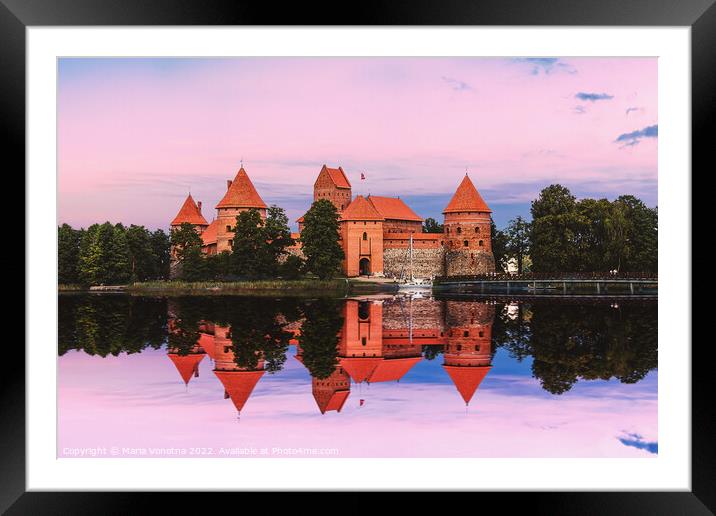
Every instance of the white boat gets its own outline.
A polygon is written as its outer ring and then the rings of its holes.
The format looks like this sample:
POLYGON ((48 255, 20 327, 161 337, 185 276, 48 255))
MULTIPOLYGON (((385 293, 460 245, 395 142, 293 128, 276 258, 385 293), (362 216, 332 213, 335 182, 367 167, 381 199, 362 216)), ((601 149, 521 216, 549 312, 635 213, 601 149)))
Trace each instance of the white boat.
POLYGON ((415 278, 413 275, 413 238, 411 233, 410 238, 409 254, 410 266, 410 274, 409 278, 404 279, 397 285, 400 290, 416 291, 432 289, 432 278, 428 279, 424 278, 415 278))

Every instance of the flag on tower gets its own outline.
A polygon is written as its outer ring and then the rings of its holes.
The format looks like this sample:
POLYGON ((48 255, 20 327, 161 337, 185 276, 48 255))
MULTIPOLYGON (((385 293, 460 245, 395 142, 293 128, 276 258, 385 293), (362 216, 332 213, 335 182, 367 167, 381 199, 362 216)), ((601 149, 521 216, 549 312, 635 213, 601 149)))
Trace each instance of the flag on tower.
POLYGON ((365 180, 365 174, 363 173, 361 173, 361 177, 360 178, 361 180, 365 180))

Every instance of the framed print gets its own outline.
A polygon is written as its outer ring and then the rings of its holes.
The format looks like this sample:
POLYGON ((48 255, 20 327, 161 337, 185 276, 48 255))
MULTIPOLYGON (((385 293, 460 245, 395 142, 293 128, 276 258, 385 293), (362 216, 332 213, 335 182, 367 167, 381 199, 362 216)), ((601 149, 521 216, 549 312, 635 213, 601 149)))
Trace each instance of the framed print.
POLYGON ((713 114, 715 6, 697 1, 634 3, 563 2, 548 9, 530 2, 359 5, 349 20, 311 6, 270 12, 248 4, 133 4, 5 1, 2 7, 3 109, 10 149, 26 172, 27 305, 24 359, 6 375, 3 402, 5 436, 3 506, 10 514, 132 512, 139 490, 163 497, 174 491, 416 491, 519 492, 538 513, 707 514, 714 510, 711 381, 703 348, 691 344, 691 169, 704 163, 713 114))

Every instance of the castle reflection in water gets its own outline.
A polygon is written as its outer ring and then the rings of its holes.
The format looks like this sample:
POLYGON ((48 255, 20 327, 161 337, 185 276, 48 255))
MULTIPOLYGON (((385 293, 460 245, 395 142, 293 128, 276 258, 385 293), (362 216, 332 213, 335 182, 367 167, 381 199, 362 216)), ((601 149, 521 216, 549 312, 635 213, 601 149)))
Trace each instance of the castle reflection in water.
MULTIPOLYGON (((318 409, 322 414, 331 411, 340 412, 355 385, 385 382, 398 382, 434 347, 433 354, 442 353, 443 361, 442 367, 456 388, 456 403, 461 398, 468 405, 491 368, 493 352, 492 328, 495 317, 495 304, 401 296, 397 297, 345 301, 340 309, 342 322, 335 339, 335 353, 310 349, 314 343, 306 340, 302 332, 305 318, 291 322, 278 321, 279 328, 289 334, 288 343, 296 346, 294 358, 306 366, 307 359, 314 367, 308 367, 312 377, 312 390, 318 409), (326 359, 328 354, 329 369, 315 364, 326 359)), ((191 347, 171 347, 172 335, 182 335, 180 310, 169 300, 169 337, 168 357, 174 364, 182 380, 187 384, 199 373, 199 363, 206 358, 212 361, 214 374, 223 388, 225 398, 230 400, 239 412, 249 403, 253 390, 267 371, 264 352, 257 349, 253 363, 247 364, 237 357, 236 335, 231 326, 207 321, 199 321, 197 340, 191 347)), ((259 339, 274 339, 269 335, 258 335, 259 339)))
MULTIPOLYGON (((381 384, 379 392, 448 388, 446 403, 479 405, 480 392, 499 384, 504 392, 519 392, 521 383, 504 380, 515 372, 550 395, 564 396, 579 382, 596 380, 624 384, 640 383, 658 364, 658 313, 656 301, 632 299, 537 298, 492 300, 467 296, 419 297, 384 295, 348 299, 275 298, 260 296, 189 296, 169 297, 81 294, 60 296, 58 306, 58 355, 65 366, 74 362, 67 354, 74 349, 87 355, 132 367, 163 359, 164 352, 174 365, 166 364, 172 381, 188 383, 209 365, 212 377, 199 388, 203 395, 226 397, 227 410, 258 409, 251 400, 265 392, 293 392, 297 389, 311 390, 319 413, 335 415, 350 403, 360 407, 370 384, 381 384), (275 379, 266 376, 280 372, 275 379)), ((96 383, 63 373, 63 381, 77 381, 92 387, 96 383)))

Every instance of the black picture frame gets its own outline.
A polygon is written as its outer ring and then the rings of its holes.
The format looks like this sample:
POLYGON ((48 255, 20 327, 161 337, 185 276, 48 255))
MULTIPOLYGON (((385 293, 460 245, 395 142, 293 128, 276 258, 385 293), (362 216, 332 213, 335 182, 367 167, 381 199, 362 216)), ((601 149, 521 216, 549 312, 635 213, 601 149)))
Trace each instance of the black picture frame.
MULTIPOLYGON (((451 25, 690 26, 692 37, 692 169, 706 169, 716 117, 713 105, 716 87, 716 0, 516 0, 366 1, 348 4, 288 3, 279 7, 265 2, 178 0, 0 0, 0 119, 5 130, 6 158, 11 157, 16 169, 6 171, 6 177, 25 167, 25 29, 30 26, 147 25, 451 25)), ((506 508, 524 504, 534 514, 711 514, 716 511, 716 468, 714 458, 716 423, 712 393, 716 391, 708 357, 708 340, 692 347, 692 492, 479 493, 482 508, 486 497, 506 508)), ((25 492, 25 358, 14 355, 12 367, 5 366, 1 379, 3 386, 0 405, 1 455, 0 509, 10 514, 131 514, 147 507, 148 493, 25 492)), ((163 509, 167 512, 180 509, 183 513, 191 507, 189 496, 163 493, 163 509)), ((342 503, 347 509, 356 495, 348 494, 342 503)), ((691 342, 672 343, 686 348, 691 342)), ((682 280, 692 283, 690 274, 682 280)))

